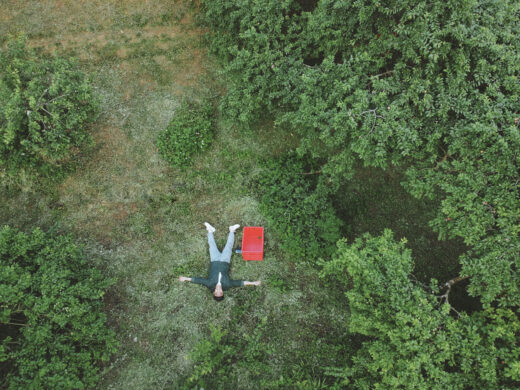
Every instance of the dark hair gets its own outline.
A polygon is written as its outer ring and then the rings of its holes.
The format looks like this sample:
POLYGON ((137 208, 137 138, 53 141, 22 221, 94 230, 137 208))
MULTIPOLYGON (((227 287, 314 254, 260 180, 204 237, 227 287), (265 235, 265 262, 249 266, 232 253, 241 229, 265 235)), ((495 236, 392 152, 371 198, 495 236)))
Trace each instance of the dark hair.
POLYGON ((224 295, 223 295, 219 297, 218 297, 214 295, 213 294, 213 298, 217 301, 222 301, 224 299, 224 295))

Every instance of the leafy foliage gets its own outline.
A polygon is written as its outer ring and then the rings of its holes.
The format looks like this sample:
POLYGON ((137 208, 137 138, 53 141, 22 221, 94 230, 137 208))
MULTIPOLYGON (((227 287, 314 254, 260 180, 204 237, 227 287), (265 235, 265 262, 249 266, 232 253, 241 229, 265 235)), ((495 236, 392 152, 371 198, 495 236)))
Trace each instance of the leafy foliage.
POLYGON ((322 173, 336 183, 351 179, 357 159, 370 166, 402 165, 408 167, 406 187, 417 197, 441 197, 441 207, 431 224, 441 237, 459 236, 473 249, 461 258, 463 276, 471 276, 469 291, 487 305, 499 299, 501 305, 519 305, 518 278, 520 244, 519 233, 520 225, 518 173, 520 169, 520 121, 519 44, 520 22, 518 1, 493 2, 485 0, 433 2, 426 1, 382 2, 365 1, 343 2, 328 0, 310 4, 294 1, 221 1, 203 2, 207 20, 214 33, 213 47, 226 64, 235 81, 228 94, 224 107, 226 112, 244 123, 256 119, 259 111, 265 109, 276 115, 278 123, 283 123, 301 136, 299 155, 309 154, 327 160, 322 173))
MULTIPOLYGON (((256 119, 261 109, 274 114, 277 121, 300 135, 299 155, 322 159, 325 163, 316 189, 318 193, 352 178, 357 161, 374 167, 402 166, 407 170, 405 186, 415 197, 439 198, 439 207, 430 224, 441 238, 461 237, 470 249, 461 258, 461 278, 469 278, 468 293, 481 299, 483 310, 459 315, 446 303, 441 305, 430 290, 439 292, 435 282, 425 290, 411 281, 412 255, 386 233, 380 238, 365 237, 350 247, 343 242, 334 261, 325 267, 325 275, 339 274, 346 287, 352 314, 350 330, 370 338, 360 350, 353 364, 341 373, 358 388, 418 387, 425 388, 517 387, 517 365, 520 246, 519 174, 520 170, 520 120, 519 3, 512 1, 496 2, 481 0, 433 2, 425 1, 318 1, 220 1, 203 2, 208 22, 214 33, 213 45, 235 81, 223 105, 224 111, 245 124, 256 119), (510 323, 507 332, 500 324, 510 323)), ((269 208, 282 211, 285 200, 269 208)))
POLYGON ((167 128, 160 133, 157 140, 157 146, 162 157, 173 166, 185 167, 191 165, 195 154, 206 150, 210 145, 214 137, 213 116, 213 106, 208 100, 200 104, 184 100, 180 108, 170 122, 167 128))
POLYGON ((352 245, 340 240, 337 253, 333 260, 325 264, 322 276, 332 276, 349 289, 345 294, 348 299, 351 311, 350 330, 366 337, 351 366, 333 371, 342 379, 343 384, 350 384, 356 388, 408 388, 431 389, 451 388, 455 389, 476 388, 516 388, 520 383, 518 367, 520 319, 516 311, 508 308, 488 308, 470 315, 457 313, 449 304, 448 296, 438 299, 440 291, 434 279, 429 286, 420 285, 411 277, 413 263, 410 250, 405 249, 405 241, 395 242, 390 231, 386 230, 382 236, 374 238, 367 234, 352 245))
MULTIPOLYGON (((347 229, 346 237, 351 240, 367 232, 377 237, 386 229, 391 229, 397 239, 407 237, 407 247, 413 251, 414 273, 420 281, 428 281, 431 277, 441 280, 448 280, 458 274, 461 268, 458 258, 468 249, 461 239, 438 240, 438 236, 427 223, 437 216, 440 203, 440 199, 415 198, 404 189, 401 184, 405 177, 403 173, 406 168, 400 167, 383 169, 377 168, 356 166, 356 171, 353 178, 343 183, 338 192, 334 195, 333 204, 338 215, 345 222, 347 229)), ((459 284, 453 297, 464 299, 464 307, 469 308, 470 301, 478 306, 479 299, 469 298, 459 284)))
POLYGON ((26 388, 45 388, 65 389, 93 387, 98 379, 98 364, 102 361, 107 361, 111 353, 115 352, 116 344, 114 332, 106 328, 102 297, 112 281, 106 278, 84 258, 70 236, 51 236, 36 228, 31 234, 25 234, 7 226, 0 230, 0 295, 1 299, 0 324, 1 343, 0 348, 0 360, 4 367, 2 371, 2 387, 11 389, 26 388))
POLYGON ((86 75, 79 71, 74 62, 63 58, 38 58, 33 49, 27 46, 24 36, 8 42, 6 51, 0 49, 0 176, 15 177, 23 171, 42 173, 57 173, 62 165, 82 146, 92 142, 91 137, 86 130, 87 125, 95 119, 99 106, 92 87, 86 75))
POLYGON ((233 369, 245 368, 252 375, 258 377, 267 367, 266 362, 269 352, 269 347, 263 340, 263 335, 267 322, 267 318, 263 318, 251 333, 242 337, 238 337, 228 330, 210 325, 211 333, 209 339, 203 340, 195 346, 191 356, 195 366, 193 372, 187 381, 186 387, 191 388, 195 385, 199 387, 230 389, 237 388, 231 375, 233 369))
POLYGON ((309 372, 304 372, 293 367, 285 366, 281 368, 283 374, 275 377, 269 364, 269 360, 278 347, 267 342, 266 330, 269 318, 265 317, 256 324, 249 334, 242 335, 236 334, 236 330, 232 324, 230 328, 217 327, 210 325, 211 332, 208 339, 201 340, 191 352, 191 358, 194 364, 193 372, 184 385, 184 388, 191 389, 207 388, 232 389, 244 387, 240 380, 244 375, 248 377, 262 389, 284 389, 289 388, 301 390, 330 389, 331 385, 311 376, 309 372))
POLYGON ((232 85, 223 101, 223 106, 227 114, 243 123, 249 123, 260 118, 260 114, 265 110, 272 112, 277 110, 280 105, 289 108, 295 103, 294 82, 300 75, 299 65, 302 61, 303 56, 301 44, 302 28, 304 17, 297 2, 291 0, 275 1, 264 0, 258 1, 245 0, 236 2, 224 0, 214 2, 208 1, 201 2, 205 11, 206 21, 213 31, 212 46, 215 53, 226 62, 227 70, 233 74, 236 84, 232 85))
POLYGON ((305 177, 309 166, 306 167, 302 160, 292 153, 279 159, 272 159, 264 162, 263 173, 258 179, 257 187, 261 197, 260 209, 267 217, 270 224, 274 229, 281 240, 283 249, 296 258, 314 259, 323 256, 330 256, 334 250, 334 244, 341 236, 341 222, 336 215, 327 194, 317 192, 315 183, 305 177))

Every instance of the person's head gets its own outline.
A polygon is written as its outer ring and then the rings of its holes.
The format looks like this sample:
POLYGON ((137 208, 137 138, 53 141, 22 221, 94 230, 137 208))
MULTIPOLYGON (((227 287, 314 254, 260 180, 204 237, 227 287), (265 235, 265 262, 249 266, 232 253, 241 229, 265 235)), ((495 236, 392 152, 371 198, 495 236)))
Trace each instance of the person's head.
POLYGON ((213 295, 213 296, 216 301, 220 301, 224 299, 224 294, 221 283, 218 283, 215 288, 213 295))

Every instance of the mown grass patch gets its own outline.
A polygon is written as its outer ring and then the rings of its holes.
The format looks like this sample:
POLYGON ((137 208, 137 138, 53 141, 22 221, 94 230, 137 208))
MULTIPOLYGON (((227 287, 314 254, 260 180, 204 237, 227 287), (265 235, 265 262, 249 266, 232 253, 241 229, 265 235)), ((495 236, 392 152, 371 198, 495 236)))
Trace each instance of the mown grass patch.
POLYGON ((45 38, 51 41, 55 38, 61 39, 72 33, 83 32, 116 31, 123 29, 129 29, 137 31, 146 27, 169 26, 189 25, 190 10, 191 6, 190 2, 182 2, 158 0, 149 0, 145 1, 131 0, 120 1, 110 0, 101 2, 91 1, 78 2, 71 0, 62 0, 58 1, 50 0, 28 0, 21 4, 17 1, 10 0, 2 2, 2 10, 0 18, 0 43, 2 43, 6 36, 23 30, 33 38, 45 38))

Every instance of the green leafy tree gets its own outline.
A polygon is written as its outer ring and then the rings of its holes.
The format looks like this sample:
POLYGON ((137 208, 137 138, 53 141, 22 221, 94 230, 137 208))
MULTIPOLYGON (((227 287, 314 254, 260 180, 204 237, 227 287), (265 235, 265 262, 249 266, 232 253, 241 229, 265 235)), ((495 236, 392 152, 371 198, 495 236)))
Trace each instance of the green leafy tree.
POLYGON ((450 289, 460 278, 450 280, 440 288, 436 280, 432 280, 429 286, 423 285, 413 277, 413 263, 410 250, 405 248, 405 240, 395 242, 391 231, 386 230, 382 236, 374 238, 367 234, 350 245, 343 240, 338 243, 338 252, 331 261, 325 264, 321 276, 337 279, 347 290, 345 294, 348 300, 351 312, 349 327, 351 331, 364 336, 362 346, 353 358, 350 366, 330 371, 342 379, 342 384, 364 389, 374 388, 446 389, 488 388, 515 389, 520 385, 520 348, 519 344, 520 320, 517 310, 509 308, 490 307, 472 314, 460 313, 449 304, 450 289))
POLYGON ((5 50, 0 50, 0 177, 4 176, 12 177, 18 175, 23 171, 53 174, 59 172, 59 168, 82 146, 92 142, 91 137, 87 131, 87 125, 95 119, 99 106, 92 87, 86 75, 79 71, 73 61, 57 57, 49 58, 37 57, 34 50, 27 45, 25 37, 21 36, 17 39, 9 41, 5 50))
POLYGON ((282 249, 292 256, 313 261, 319 257, 328 257, 333 253, 335 244, 341 236, 342 223, 336 215, 327 194, 316 190, 317 178, 313 181, 305 176, 316 176, 316 172, 309 171, 317 164, 310 163, 312 159, 306 159, 307 165, 304 160, 293 154, 289 154, 278 159, 271 159, 263 162, 263 171, 257 180, 257 191, 261 198, 260 208, 280 238, 282 249))
POLYGON ((106 317, 103 311, 103 295, 112 281, 104 277, 101 272, 87 261, 70 236, 53 236, 36 229, 30 234, 23 233, 7 226, 0 230, 0 361, 2 365, 0 380, 0 387, 9 389, 32 388, 72 389, 93 388, 99 378, 99 363, 107 361, 116 348, 115 333, 106 327, 106 317))
POLYGON ((520 266, 520 198, 518 180, 520 169, 520 118, 519 3, 515 1, 494 2, 485 0, 451 1, 363 1, 350 2, 327 0, 316 2, 288 1, 219 1, 203 2, 206 17, 214 35, 213 47, 226 63, 233 81, 224 105, 225 112, 245 123, 256 118, 263 109, 276 115, 277 121, 301 135, 299 154, 323 158, 321 186, 351 179, 357 159, 370 166, 401 165, 407 174, 406 188, 417 197, 441 197, 441 208, 431 224, 441 237, 460 237, 473 249, 461 258, 463 276, 471 276, 469 291, 487 304, 498 300, 504 305, 520 305, 517 270, 520 266))
POLYGON ((173 166, 186 167, 192 164, 194 155, 204 151, 210 146, 214 136, 214 128, 213 117, 214 109, 212 105, 209 101, 205 101, 200 104, 192 102, 183 99, 181 106, 175 113, 167 128, 160 133, 157 139, 157 145, 160 155, 173 166))
POLYGON ((231 85, 222 103, 228 116, 238 119, 241 123, 249 123, 260 118, 265 110, 272 111, 276 110, 281 102, 289 107, 296 103, 293 94, 288 92, 293 86, 293 80, 299 76, 298 64, 301 60, 301 47, 300 40, 302 29, 302 18, 299 12, 301 8, 295 1, 289 0, 276 1, 266 0, 255 1, 247 0, 232 1, 228 0, 207 1, 203 0, 201 3, 204 10, 206 22, 212 30, 211 42, 213 50, 225 62, 227 70, 235 82, 231 85))

